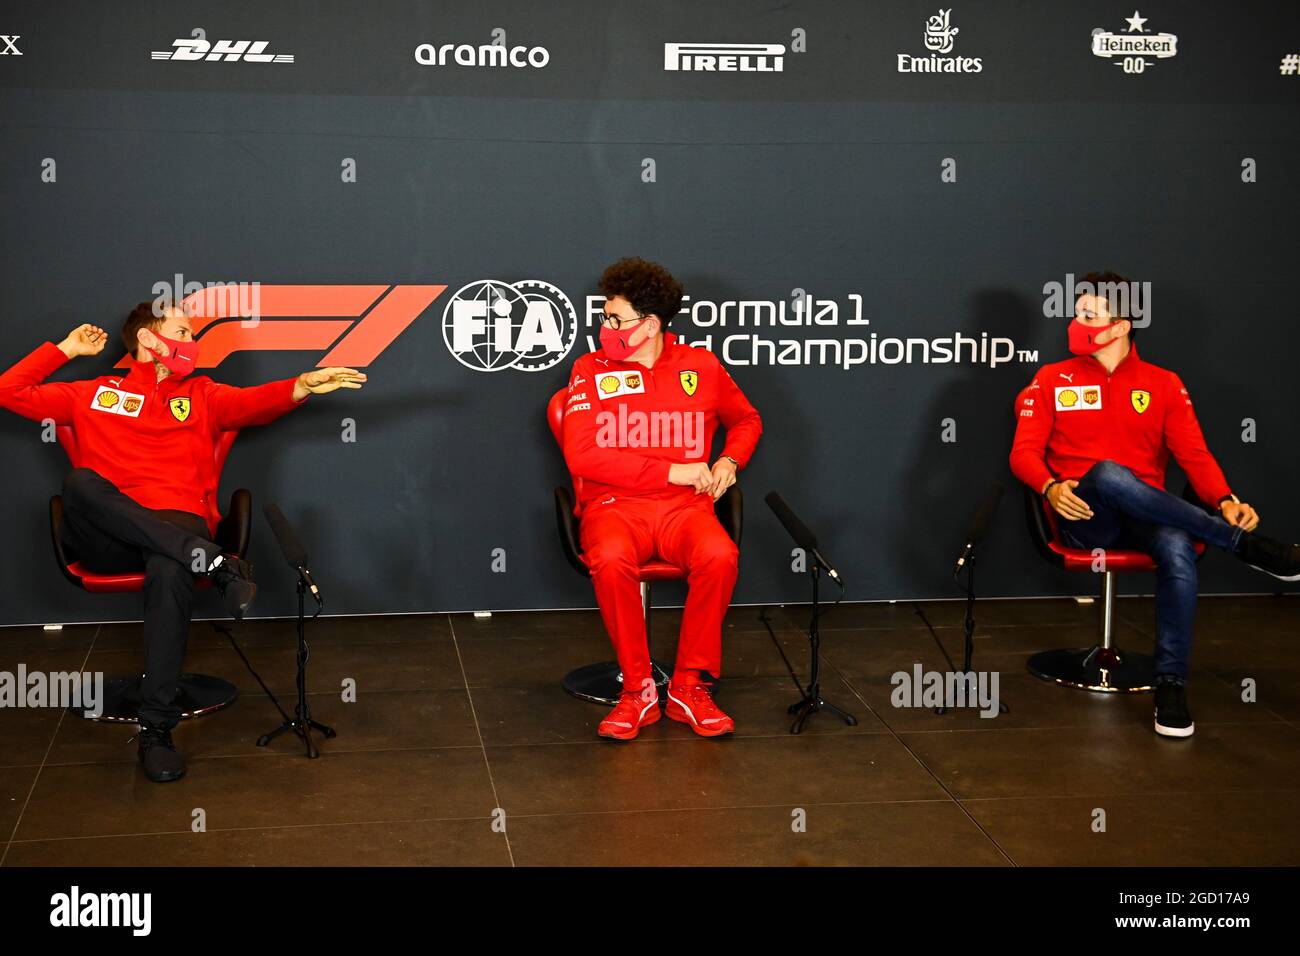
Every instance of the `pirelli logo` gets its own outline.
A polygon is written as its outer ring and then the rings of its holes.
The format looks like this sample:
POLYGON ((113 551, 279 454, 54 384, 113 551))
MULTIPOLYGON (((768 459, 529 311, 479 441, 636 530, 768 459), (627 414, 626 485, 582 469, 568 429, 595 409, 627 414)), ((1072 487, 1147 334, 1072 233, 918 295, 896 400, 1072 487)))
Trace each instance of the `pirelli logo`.
MULTIPOLYGON (((196 368, 215 368, 233 353, 244 351, 306 351, 319 353, 317 367, 340 366, 363 368, 374 362, 446 289, 447 285, 261 285, 257 318, 240 315, 239 298, 220 288, 205 289, 185 297, 181 304, 191 316, 193 333, 200 346, 196 368)), ((117 367, 130 367, 130 357, 124 357, 117 367)))
POLYGON ((782 44, 706 43, 664 43, 664 71, 716 72, 783 72, 785 48, 782 44))

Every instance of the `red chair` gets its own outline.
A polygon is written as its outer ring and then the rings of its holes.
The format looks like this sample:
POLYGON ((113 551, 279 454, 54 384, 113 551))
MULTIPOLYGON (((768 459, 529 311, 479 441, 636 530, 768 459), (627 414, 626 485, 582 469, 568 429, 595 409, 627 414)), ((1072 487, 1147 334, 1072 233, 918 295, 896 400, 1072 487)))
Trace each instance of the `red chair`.
MULTIPOLYGON (((63 541, 64 508, 61 495, 54 495, 49 504, 52 542, 58 567, 70 583, 90 593, 129 593, 143 591, 145 572, 102 574, 89 570, 63 541)), ((206 715, 228 706, 238 695, 237 687, 227 681, 204 674, 181 674, 179 704, 184 719, 206 715)), ((230 505, 218 525, 214 539, 225 551, 238 556, 246 555, 250 538, 252 509, 251 494, 247 489, 238 489, 231 496, 230 505)), ((112 678, 105 682, 102 714, 97 720, 135 723, 138 717, 140 676, 112 678)), ((208 496, 215 496, 223 467, 238 432, 222 432, 214 448, 215 473, 214 486, 205 490, 208 496)), ((75 468, 80 460, 76 434, 69 425, 56 428, 58 440, 75 468)), ((196 582, 203 588, 211 585, 205 577, 196 582)))
MULTIPOLYGON (((1035 546, 1047 560, 1066 571, 1102 574, 1101 619, 1102 641, 1087 648, 1050 650, 1038 653, 1028 660, 1028 668, 1035 676, 1067 686, 1102 692, 1141 692, 1153 689, 1155 677, 1154 662, 1150 655, 1123 651, 1114 645, 1113 636, 1117 573, 1155 572, 1157 566, 1148 554, 1136 550, 1104 549, 1104 565, 1100 568, 1093 567, 1099 559, 1092 550, 1069 547, 1060 541, 1057 515, 1045 498, 1025 486, 1026 517, 1035 546)), ((1183 497, 1203 507, 1188 485, 1183 497)), ((1206 552, 1204 543, 1196 542, 1198 560, 1206 552)))
MULTIPOLYGON (((582 666, 568 673, 562 681, 563 688, 572 695, 581 699, 608 705, 617 703, 622 687, 622 674, 617 661, 605 661, 582 666)), ((580 495, 582 479, 571 475, 574 491, 560 486, 554 489, 557 524, 562 548, 569 563, 580 574, 589 578, 589 570, 582 557, 579 541, 579 522, 574 510, 575 494, 580 495)), ((645 617, 647 640, 651 632, 651 582, 685 579, 686 569, 653 557, 640 568, 641 594, 645 617)), ((715 504, 715 511, 725 531, 739 547, 743 521, 743 499, 738 483, 726 491, 715 504)), ((564 410, 568 392, 566 387, 553 395, 547 406, 548 424, 558 444, 562 441, 564 410)), ((652 658, 652 672, 657 685, 663 687, 670 678, 670 668, 652 658)))

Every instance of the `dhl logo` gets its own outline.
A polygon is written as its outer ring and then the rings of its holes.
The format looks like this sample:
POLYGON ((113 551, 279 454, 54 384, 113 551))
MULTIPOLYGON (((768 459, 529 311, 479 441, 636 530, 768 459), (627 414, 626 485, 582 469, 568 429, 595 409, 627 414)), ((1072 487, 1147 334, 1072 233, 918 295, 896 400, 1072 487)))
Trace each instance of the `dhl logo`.
MULTIPOLYGON (((259 315, 254 320, 240 315, 239 297, 222 288, 207 288, 185 297, 181 303, 191 317, 193 335, 200 345, 197 368, 214 368, 239 351, 323 351, 316 367, 343 366, 362 369, 376 360, 400 334, 444 292, 447 285, 260 285, 259 315)), ((116 367, 129 368, 132 360, 125 356, 116 367)))

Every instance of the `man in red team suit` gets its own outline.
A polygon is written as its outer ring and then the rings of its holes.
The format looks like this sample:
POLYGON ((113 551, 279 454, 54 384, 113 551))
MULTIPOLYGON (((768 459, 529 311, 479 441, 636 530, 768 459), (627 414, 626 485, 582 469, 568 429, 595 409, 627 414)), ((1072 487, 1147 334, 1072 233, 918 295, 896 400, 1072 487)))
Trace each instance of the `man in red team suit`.
POLYGON ((132 360, 129 370, 90 380, 50 384, 44 381, 74 357, 99 355, 108 340, 103 328, 82 324, 58 344, 46 343, 0 376, 0 406, 29 418, 75 429, 79 459, 63 484, 65 542, 90 570, 101 573, 143 572, 145 670, 141 685, 139 756, 146 775, 157 783, 180 778, 186 769, 170 735, 180 716, 177 682, 184 658, 196 575, 208 577, 221 593, 226 609, 239 620, 257 593, 247 563, 222 551, 212 538, 219 520, 214 448, 220 432, 269 423, 302 403, 309 395, 361 387, 367 376, 350 368, 325 368, 249 389, 218 384, 206 376, 191 376, 198 353, 189 315, 181 308, 143 302, 129 315, 121 336, 132 360))
POLYGON ((738 550, 715 516, 714 504, 751 458, 762 430, 759 415, 713 353, 680 343, 666 329, 681 307, 683 288, 662 266, 635 257, 612 264, 602 275, 600 289, 605 298, 599 349, 578 359, 571 375, 563 425, 563 450, 571 474, 582 479, 580 542, 603 618, 622 669, 624 692, 597 732, 602 736, 628 741, 660 717, 639 590, 639 566, 655 555, 686 570, 689 590, 683 615, 675 665, 667 693, 666 715, 709 737, 732 733, 735 723, 715 704, 703 675, 721 675, 721 625, 738 573, 738 550), (712 467, 707 464, 719 422, 727 431, 723 450, 712 467))
POLYGON ((1157 602, 1155 730, 1165 737, 1189 737, 1194 729, 1185 691, 1197 593, 1196 540, 1219 547, 1256 568, 1284 580, 1300 580, 1300 548, 1256 533, 1260 518, 1253 508, 1236 497, 1207 447, 1186 388, 1176 374, 1139 358, 1131 322, 1113 302, 1129 300, 1130 281, 1110 272, 1085 274, 1067 339, 1075 358, 1043 367, 1017 398, 1018 424, 1009 463, 1018 478, 1043 496, 1063 519, 1059 531, 1066 545, 1082 549, 1131 548, 1149 553, 1157 565, 1157 602), (1171 453, 1187 475, 1197 496, 1213 513, 1164 490, 1166 464, 1171 453))

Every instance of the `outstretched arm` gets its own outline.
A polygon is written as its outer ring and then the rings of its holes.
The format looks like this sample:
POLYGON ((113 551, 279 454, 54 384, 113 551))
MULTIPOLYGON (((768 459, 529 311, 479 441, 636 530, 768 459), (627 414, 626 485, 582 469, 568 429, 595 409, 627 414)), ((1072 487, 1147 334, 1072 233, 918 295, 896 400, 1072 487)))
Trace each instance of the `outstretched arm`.
POLYGON ((354 369, 342 367, 331 367, 303 372, 295 382, 292 396, 294 401, 301 402, 310 394, 326 394, 341 388, 360 389, 368 376, 354 369))
POLYGON ((340 388, 359 389, 368 378, 365 374, 350 368, 332 367, 305 372, 295 378, 277 381, 254 387, 240 388, 212 382, 209 400, 215 425, 220 430, 237 430, 248 426, 268 424, 301 404, 311 394, 328 394, 340 388))
POLYGON ((70 423, 77 393, 76 386, 70 383, 45 383, 43 381, 74 357, 96 355, 103 351, 108 337, 103 329, 89 324, 84 324, 74 329, 57 345, 47 342, 0 376, 0 406, 30 419, 40 421, 49 418, 60 424, 70 423))

